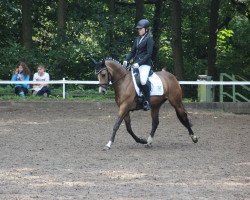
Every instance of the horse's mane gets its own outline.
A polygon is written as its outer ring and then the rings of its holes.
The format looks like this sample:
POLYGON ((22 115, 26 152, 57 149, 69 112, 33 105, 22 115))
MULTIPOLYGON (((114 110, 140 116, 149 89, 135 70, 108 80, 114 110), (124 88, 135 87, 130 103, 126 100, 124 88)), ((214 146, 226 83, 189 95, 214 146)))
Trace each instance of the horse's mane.
POLYGON ((115 59, 111 57, 107 57, 105 58, 104 59, 104 60, 113 61, 116 63, 121 65, 121 63, 115 59))
POLYGON ((107 57, 102 59, 98 62, 95 62, 95 72, 96 74, 100 73, 100 71, 106 67, 105 62, 106 61, 111 61, 117 64, 121 65, 122 64, 118 61, 110 57, 107 57))

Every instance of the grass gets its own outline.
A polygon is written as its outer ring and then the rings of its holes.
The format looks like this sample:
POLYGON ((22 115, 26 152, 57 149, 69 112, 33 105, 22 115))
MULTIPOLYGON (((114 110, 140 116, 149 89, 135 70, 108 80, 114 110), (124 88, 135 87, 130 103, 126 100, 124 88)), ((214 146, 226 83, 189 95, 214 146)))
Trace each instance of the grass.
MULTIPOLYGON (((66 91, 66 100, 70 100, 72 101, 76 100, 89 101, 114 101, 115 97, 114 93, 112 89, 109 89, 107 94, 103 95, 99 94, 98 89, 85 89, 82 87, 68 87, 66 91)), ((38 96, 33 96, 29 93, 30 94, 25 97, 26 100, 32 100, 30 101, 39 100, 63 100, 63 93, 62 95, 63 90, 61 86, 56 88, 51 87, 51 95, 47 98, 48 97, 38 96)), ((10 86, 3 86, 5 87, 0 87, 0 100, 22 100, 25 98, 15 95, 14 92, 14 87, 10 86)))
MULTIPOLYGON (((107 94, 103 95, 99 94, 97 86, 95 89, 88 88, 84 88, 83 86, 70 86, 72 87, 67 87, 66 94, 66 98, 65 100, 74 101, 105 101, 112 102, 115 100, 115 96, 114 92, 111 87, 110 89, 109 87, 107 94)), ((33 101, 36 100, 45 100, 43 101, 50 100, 55 100, 53 101, 59 100, 63 100, 62 91, 63 91, 62 87, 51 87, 51 93, 50 97, 47 98, 42 96, 33 96, 30 94, 24 98, 27 100, 33 101)), ((14 100, 18 101, 19 100, 23 100, 23 97, 16 96, 14 93, 14 88, 15 87, 7 85, 9 86, 0 87, 0 100, 14 100)), ((184 97, 183 102, 197 102, 193 99, 189 98, 185 98, 184 97)))

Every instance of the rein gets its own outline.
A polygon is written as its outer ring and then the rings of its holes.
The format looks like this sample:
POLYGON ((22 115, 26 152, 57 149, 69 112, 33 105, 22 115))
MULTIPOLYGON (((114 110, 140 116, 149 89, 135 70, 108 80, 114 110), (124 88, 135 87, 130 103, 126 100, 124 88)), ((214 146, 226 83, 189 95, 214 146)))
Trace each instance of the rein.
MULTIPOLYGON (((112 85, 113 85, 125 77, 128 73, 125 73, 124 75, 112 83, 112 85)), ((108 73, 109 73, 109 72, 108 71, 108 73)))

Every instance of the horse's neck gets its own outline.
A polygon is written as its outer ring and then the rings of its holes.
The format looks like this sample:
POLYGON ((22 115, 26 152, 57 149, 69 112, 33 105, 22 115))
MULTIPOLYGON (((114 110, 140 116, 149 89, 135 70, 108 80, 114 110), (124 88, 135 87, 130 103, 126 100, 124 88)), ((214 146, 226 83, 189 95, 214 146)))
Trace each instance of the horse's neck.
POLYGON ((123 68, 118 65, 119 64, 113 63, 109 63, 111 64, 107 66, 108 68, 108 70, 110 74, 113 81, 117 81, 118 80, 124 76, 126 75, 127 71, 123 68))
POLYGON ((113 86, 116 92, 116 95, 122 95, 123 91, 125 91, 129 86, 132 79, 131 74, 131 73, 124 68, 115 63, 111 63, 107 66, 108 68, 108 70, 111 76, 112 82, 114 84, 113 86))
POLYGON ((112 83, 115 93, 115 97, 117 105, 120 107, 120 106, 126 99, 126 102, 129 98, 131 101, 131 97, 134 97, 135 89, 134 91, 133 85, 132 76, 130 72, 124 69, 122 74, 121 72, 118 77, 118 75, 115 76, 113 84, 112 83))

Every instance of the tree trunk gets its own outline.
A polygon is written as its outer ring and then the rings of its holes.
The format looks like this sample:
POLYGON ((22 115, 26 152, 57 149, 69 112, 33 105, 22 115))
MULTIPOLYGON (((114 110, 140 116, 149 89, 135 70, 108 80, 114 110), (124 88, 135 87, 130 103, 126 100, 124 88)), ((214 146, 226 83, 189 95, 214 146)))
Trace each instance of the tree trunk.
MULTIPOLYGON (((57 28, 58 26, 57 35, 57 42, 56 44, 59 51, 62 50, 62 44, 64 44, 66 40, 66 31, 65 26, 66 28, 66 22, 65 18, 66 14, 66 1, 64 0, 58 0, 57 5, 57 28)), ((59 56, 58 57, 58 63, 57 72, 58 76, 60 79, 66 76, 65 63, 66 58, 59 56)))
POLYGON ((172 47, 173 51, 174 67, 175 74, 178 80, 183 80, 184 74, 183 76, 184 71, 183 56, 182 42, 181 37, 181 0, 172 0, 171 3, 171 15, 172 21, 171 19, 172 33, 172 47))
POLYGON ((219 13, 219 8, 220 0, 212 0, 211 2, 210 21, 209 30, 209 34, 208 53, 208 75, 214 77, 214 81, 216 78, 216 72, 215 68, 216 60, 216 53, 217 37, 218 23, 219 13))
POLYGON ((108 24, 109 24, 107 32, 108 36, 107 37, 108 40, 107 45, 107 49, 109 49, 109 53, 112 55, 110 56, 114 56, 115 52, 114 45, 114 23, 115 7, 115 0, 109 0, 108 6, 109 8, 109 19, 108 24))
MULTIPOLYGON (((58 0, 57 16, 58 28, 58 38, 60 42, 60 43, 64 43, 66 39, 66 32, 65 28, 66 22, 65 18, 66 14, 66 4, 65 0, 58 0)), ((59 46, 62 46, 59 44, 58 42, 59 46)))
POLYGON ((27 50, 31 50, 32 48, 32 24, 31 13, 32 15, 31 6, 31 0, 22 0, 22 39, 23 45, 27 50))
POLYGON ((135 25, 139 20, 143 19, 144 11, 144 0, 137 0, 135 1, 136 5, 136 12, 135 21, 135 25))
POLYGON ((58 0, 58 10, 57 14, 58 26, 59 29, 65 29, 65 17, 66 11, 65 13, 66 4, 65 0, 58 0))
POLYGON ((155 68, 155 70, 159 70, 160 69, 158 57, 157 55, 159 51, 160 45, 160 41, 161 31, 161 21, 163 4, 163 0, 158 0, 155 4, 155 8, 153 24, 152 31, 153 36, 155 43, 155 47, 153 53, 152 58, 154 62, 155 68))

